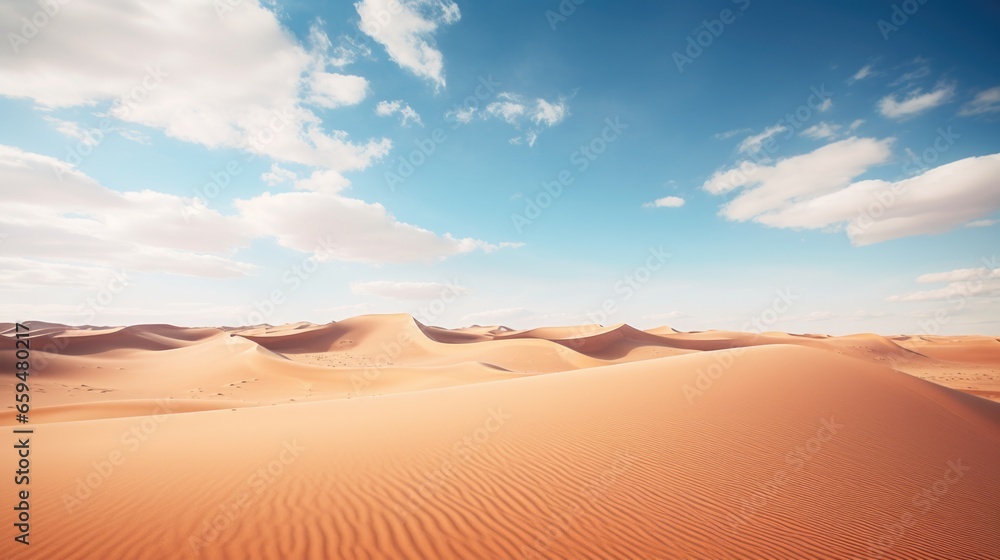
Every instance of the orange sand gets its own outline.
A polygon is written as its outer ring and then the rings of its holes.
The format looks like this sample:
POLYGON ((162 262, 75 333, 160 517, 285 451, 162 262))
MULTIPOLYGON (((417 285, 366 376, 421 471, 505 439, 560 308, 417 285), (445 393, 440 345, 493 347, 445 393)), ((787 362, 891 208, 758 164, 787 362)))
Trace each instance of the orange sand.
MULTIPOLYGON (((1000 340, 987 337, 885 337, 869 334, 840 337, 775 333, 641 331, 625 325, 511 330, 497 326, 450 330, 421 325, 407 315, 361 316, 328 325, 299 324, 247 329, 186 329, 157 324, 118 328, 75 328, 36 322, 32 325, 31 546, 16 545, 8 512, 1 549, 3 558, 710 558, 1000 558, 1000 403, 1000 340)), ((0 351, 2 424, 13 427, 13 342, 8 338, 0 351)), ((0 463, 6 465, 0 507, 9 512, 15 502, 13 436, 6 427, 0 463)), ((14 325, 2 324, 0 330, 9 338, 14 325)))

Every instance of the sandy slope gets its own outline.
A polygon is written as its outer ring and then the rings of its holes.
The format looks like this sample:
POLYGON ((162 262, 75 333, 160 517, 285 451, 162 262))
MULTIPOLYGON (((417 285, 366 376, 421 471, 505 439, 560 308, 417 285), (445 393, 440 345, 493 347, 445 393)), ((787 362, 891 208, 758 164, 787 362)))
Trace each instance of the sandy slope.
MULTIPOLYGON (((8 546, 14 533, 7 523, 2 558, 998 558, 1000 531, 1000 404, 973 395, 995 396, 1000 342, 986 337, 835 337, 722 332, 679 333, 667 328, 641 331, 625 326, 511 330, 492 326, 450 330, 421 325, 405 315, 359 317, 338 323, 237 329, 179 329, 163 325, 105 329, 39 324, 33 347, 61 350, 37 353, 32 383, 32 547, 8 546), (949 375, 970 377, 955 380, 968 394, 946 387, 949 375)), ((11 344, 0 350, 0 367, 13 371, 11 344)), ((10 476, 2 484, 5 509, 14 501, 10 476)), ((12 403, 12 383, 0 383, 0 400, 12 403)), ((0 413, 0 424, 14 424, 11 411, 0 413)), ((14 444, 8 428, 2 446, 14 444)))

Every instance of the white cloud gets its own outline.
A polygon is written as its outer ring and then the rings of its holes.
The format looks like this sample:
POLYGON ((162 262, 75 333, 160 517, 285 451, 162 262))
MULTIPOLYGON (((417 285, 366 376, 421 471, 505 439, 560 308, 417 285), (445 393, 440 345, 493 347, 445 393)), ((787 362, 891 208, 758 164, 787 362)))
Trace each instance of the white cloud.
POLYGON ((29 260, 33 266, 46 260, 66 264, 214 277, 243 275, 255 269, 253 265, 233 260, 227 255, 235 248, 247 245, 251 239, 237 218, 224 216, 202 206, 199 201, 151 191, 119 192, 108 189, 60 160, 6 146, 0 146, 0 189, 7 211, 0 218, 0 223, 8 233, 4 245, 4 256, 29 260))
POLYGON ((46 114, 42 120, 52 125, 61 134, 73 140, 77 140, 81 146, 95 146, 101 143, 108 133, 115 132, 124 139, 135 142, 145 144, 149 144, 149 137, 141 132, 114 126, 107 126, 107 123, 102 123, 103 131, 99 128, 84 128, 77 122, 60 119, 46 114))
MULTIPOLYGON (((49 115, 45 115, 43 119, 54 126, 57 131, 68 138, 79 141, 82 145, 91 146, 96 145, 100 136, 94 133, 94 130, 81 128, 78 123, 64 120, 53 117, 49 115)), ((101 133, 97 129, 96 133, 101 133)))
POLYGON ((985 227, 989 227, 995 225, 1000 222, 1000 221, 991 219, 980 220, 972 221, 966 224, 966 227, 975 228, 985 227))
POLYGON ((476 114, 476 109, 473 107, 466 107, 448 111, 445 115, 448 118, 452 118, 462 124, 467 124, 472 121, 476 114))
MULTIPOLYGON (((528 127, 523 135, 515 136, 508 141, 512 144, 518 145, 525 143, 530 147, 534 146, 542 129, 554 126, 563 121, 570 115, 567 98, 561 96, 557 101, 551 102, 541 98, 537 98, 533 101, 526 101, 522 95, 510 92, 502 92, 497 95, 498 100, 488 104, 482 112, 483 118, 495 118, 504 121, 519 130, 527 123, 528 127)), ((472 119, 472 114, 454 112, 456 119, 464 123, 472 119)))
POLYGON ((909 84, 930 75, 930 68, 926 66, 923 66, 915 70, 905 73, 889 84, 892 87, 900 86, 905 84, 909 84))
MULTIPOLYGON (((344 131, 328 131, 319 117, 303 105, 314 102, 329 106, 353 103, 360 99, 364 78, 326 73, 325 41, 311 40, 314 50, 306 50, 279 22, 274 13, 252 0, 245 0, 221 19, 211 3, 140 1, 110 4, 93 0, 79 0, 52 20, 28 47, 15 54, 11 49, 0 49, 0 96, 29 99, 44 109, 91 106, 120 121, 154 127, 175 138, 212 147, 236 147, 277 160, 345 171, 363 169, 387 153, 392 144, 385 138, 355 145, 344 131)), ((3 21, 17 21, 38 11, 38 4, 29 0, 4 3, 3 21)))
MULTIPOLYGON (((833 139, 839 136, 843 127, 840 125, 822 121, 803 130, 800 135, 819 140, 828 139, 833 139)), ((850 124, 846 130, 847 135, 853 133, 865 121, 861 119, 857 119, 850 124)))
POLYGON ((262 174, 260 179, 270 186, 274 186, 289 181, 293 181, 297 179, 297 174, 289 170, 282 167, 276 163, 272 163, 270 170, 262 174))
MULTIPOLYGON (((245 276, 257 267, 234 259, 233 254, 256 238, 274 238, 279 245, 305 253, 314 253, 319 260, 340 260, 375 263, 433 260, 464 253, 520 247, 521 243, 489 243, 480 240, 442 235, 396 220, 383 206, 339 195, 348 182, 334 170, 318 170, 294 183, 298 192, 262 195, 234 202, 239 213, 227 216, 206 207, 201 200, 146 190, 122 192, 107 189, 72 166, 54 158, 0 145, 0 193, 7 211, 0 218, 0 230, 6 232, 3 245, 5 258, 26 259, 20 264, 41 267, 44 263, 211 277, 245 276)), ((66 278, 69 267, 51 271, 66 278)))
POLYGON ((646 203, 642 206, 646 207, 669 208, 675 208, 683 206, 686 202, 683 198, 675 196, 670 196, 666 197, 660 198, 652 202, 646 203))
POLYGON ((872 63, 864 66, 855 73, 848 81, 852 83, 866 78, 874 75, 872 63))
POLYGON ((150 144, 151 140, 149 136, 136 130, 128 129, 117 127, 116 132, 123 138, 130 141, 142 144, 150 144))
POLYGON ((551 127, 563 121, 569 114, 568 108, 565 100, 561 99, 554 103, 552 103, 540 98, 536 100, 536 106, 531 118, 534 123, 546 126, 551 127))
POLYGON ((985 114, 1000 113, 1000 85, 980 92, 976 95, 974 99, 963 105, 958 115, 967 116, 985 114))
POLYGON ((475 251, 490 252, 501 248, 518 246, 510 243, 492 244, 472 238, 456 238, 449 234, 439 235, 425 229, 399 221, 380 204, 345 197, 332 192, 314 191, 271 194, 266 193, 248 200, 238 200, 234 202, 249 227, 259 236, 274 237, 279 245, 294 250, 313 253, 319 261, 336 260, 371 263, 430 261, 475 251))
POLYGON ((534 146, 537 140, 538 132, 533 130, 530 130, 526 132, 524 137, 530 147, 534 146))
POLYGON ((825 122, 821 122, 803 130, 801 134, 810 138, 817 139, 827 139, 835 137, 841 127, 838 125, 825 122))
POLYGON ((879 110, 882 115, 889 118, 900 119, 919 114, 946 103, 950 101, 954 95, 956 88, 952 85, 940 85, 935 90, 925 93, 919 88, 913 90, 900 101, 893 93, 881 99, 878 105, 879 110))
POLYGON ((313 72, 309 79, 309 94, 307 101, 312 104, 327 108, 333 108, 358 104, 365 99, 368 91, 368 82, 365 78, 357 76, 323 72, 313 72))
POLYGON ((752 130, 748 128, 740 128, 738 129, 733 129, 720 133, 716 133, 714 136, 715 139, 722 140, 726 140, 741 134, 744 134, 752 130))
POLYGON ((337 172, 328 170, 317 170, 307 177, 298 178, 293 185, 296 190, 300 190, 320 192, 336 193, 345 189, 350 185, 349 181, 337 172))
POLYGON ((920 283, 946 283, 988 278, 1000 278, 1000 269, 996 270, 980 267, 982 268, 958 269, 946 272, 925 274, 918 277, 916 281, 920 283))
POLYGON ((376 106, 375 111, 378 116, 390 116, 399 111, 403 103, 401 100, 392 101, 382 100, 376 106))
MULTIPOLYGON (((339 37, 340 44, 334 48, 330 44, 328 62, 331 66, 342 68, 353 63, 360 57, 371 57, 371 49, 366 45, 357 41, 347 35, 339 37)), ((324 33, 323 37, 326 37, 324 33)))
POLYGON ((819 105, 818 110, 821 112, 825 112, 832 108, 833 104, 832 99, 827 98, 819 105))
POLYGON ((849 138, 820 148, 808 154, 783 159, 772 165, 762 165, 745 162, 730 170, 717 172, 702 187, 710 193, 719 194, 741 187, 746 187, 738 196, 723 207, 721 214, 729 220, 744 221, 750 219, 761 221, 768 215, 784 208, 792 203, 832 192, 847 186, 850 180, 864 172, 872 165, 887 161, 890 155, 889 146, 891 139, 880 141, 872 139, 849 138))
POLYGON ((306 103, 329 109, 358 104, 366 98, 369 90, 369 83, 364 77, 327 72, 327 66, 341 68, 353 61, 360 49, 368 49, 349 39, 344 39, 336 51, 332 48, 332 43, 322 28, 325 22, 318 18, 310 27, 308 38, 309 48, 309 68, 305 83, 306 89, 306 103))
POLYGON ((109 268, 94 266, 83 266, 74 264, 56 263, 19 257, 14 258, 0 257, 0 284, 6 290, 21 290, 41 286, 78 287, 92 289, 106 286, 112 274, 109 268))
POLYGON ((852 181, 873 166, 888 161, 890 140, 850 138, 820 148, 810 153, 782 160, 771 166, 752 165, 718 173, 702 187, 716 195, 738 187, 746 187, 739 195, 722 208, 721 215, 735 221, 753 220, 772 227, 845 230, 853 245, 866 245, 908 236, 941 233, 988 215, 1000 209, 1000 192, 996 188, 996 177, 1000 175, 1000 154, 968 158, 933 168, 920 175, 894 182, 879 180, 852 181))
POLYGON ((400 115, 400 122, 403 127, 408 127, 411 122, 415 123, 423 127, 423 124, 420 115, 407 104, 400 100, 389 101, 383 100, 378 103, 375 110, 376 114, 380 116, 387 117, 397 113, 400 115))
POLYGON ((758 152, 766 141, 780 133, 788 130, 788 128, 782 125, 776 125, 766 129, 757 135, 752 135, 744 139, 737 148, 740 153, 751 153, 758 152))
POLYGON ((890 296, 887 300, 893 302, 909 302, 932 301, 975 298, 983 298, 1000 296, 1000 271, 993 262, 992 267, 983 267, 971 269, 961 269, 939 273, 926 274, 916 278, 919 283, 946 283, 946 287, 935 289, 890 296))
POLYGON ((352 283, 350 287, 352 293, 359 295, 368 295, 386 298, 404 300, 428 300, 439 297, 443 292, 447 291, 456 295, 464 295, 469 293, 469 289, 456 283, 375 281, 352 283))
POLYGON ((943 233, 968 222, 991 214, 1000 208, 1000 193, 996 188, 996 177, 1000 175, 1000 154, 968 158, 933 168, 917 176, 894 182, 871 180, 857 182, 840 191, 798 204, 783 211, 761 219, 762 223, 782 227, 821 227, 849 222, 845 230, 854 245, 866 245, 914 235, 943 233))
POLYGON ((450 0, 363 0, 354 4, 360 18, 359 29, 384 46, 390 58, 400 66, 423 78, 430 80, 439 88, 445 86, 443 55, 435 46, 433 36, 442 25, 452 24, 460 20, 461 16, 458 6, 450 0))
POLYGON ((496 101, 487 105, 485 109, 486 114, 503 120, 512 125, 518 125, 521 119, 527 112, 527 108, 520 100, 519 96, 508 92, 502 92, 496 96, 502 101, 496 101))

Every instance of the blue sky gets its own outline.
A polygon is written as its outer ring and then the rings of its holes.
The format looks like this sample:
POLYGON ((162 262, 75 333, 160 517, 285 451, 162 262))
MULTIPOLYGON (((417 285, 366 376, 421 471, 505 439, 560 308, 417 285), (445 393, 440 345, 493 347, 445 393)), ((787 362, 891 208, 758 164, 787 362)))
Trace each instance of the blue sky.
POLYGON ((1000 9, 990 2, 765 2, 758 0, 698 2, 454 2, 450 0, 371 0, 327 3, 236 0, 209 2, 36 2, 19 0, 0 7, 6 43, 0 51, 0 167, 5 213, 0 219, 1 298, 11 318, 97 324, 153 322, 198 325, 332 321, 363 313, 404 312, 439 325, 504 324, 514 327, 584 323, 819 332, 1000 333, 997 247, 1000 213, 1000 36, 1000 9))

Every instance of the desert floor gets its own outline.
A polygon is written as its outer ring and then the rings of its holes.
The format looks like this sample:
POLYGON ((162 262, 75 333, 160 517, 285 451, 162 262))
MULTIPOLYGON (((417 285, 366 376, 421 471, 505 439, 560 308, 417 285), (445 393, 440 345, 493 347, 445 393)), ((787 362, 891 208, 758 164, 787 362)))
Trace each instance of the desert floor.
POLYGON ((642 331, 625 325, 546 328, 522 331, 490 326, 450 330, 421 325, 408 315, 361 316, 327 325, 301 324, 246 329, 182 328, 156 324, 119 328, 77 328, 31 321, 30 423, 16 423, 13 324, 0 324, 2 452, 3 558, 88 559, 234 558, 762 558, 1000 558, 1000 339, 982 336, 832 336, 714 331, 683 333, 666 327, 642 331), (10 427, 34 429, 30 437, 30 546, 14 543, 16 439, 10 427))

